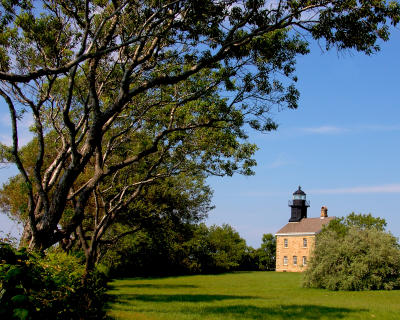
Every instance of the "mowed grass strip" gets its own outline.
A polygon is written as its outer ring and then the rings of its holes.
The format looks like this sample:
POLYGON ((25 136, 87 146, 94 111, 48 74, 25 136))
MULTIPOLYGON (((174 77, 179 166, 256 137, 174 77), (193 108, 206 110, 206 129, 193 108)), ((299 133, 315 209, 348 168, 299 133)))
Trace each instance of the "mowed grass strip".
POLYGON ((400 291, 336 292, 325 290, 301 288, 301 274, 293 273, 259 272, 238 272, 229 274, 186 276, 151 279, 142 278, 115 280, 110 283, 111 288, 108 292, 112 300, 107 307, 109 316, 114 319, 156 320, 160 319, 181 320, 210 319, 238 319, 242 320, 253 319, 391 319, 400 319, 400 291))

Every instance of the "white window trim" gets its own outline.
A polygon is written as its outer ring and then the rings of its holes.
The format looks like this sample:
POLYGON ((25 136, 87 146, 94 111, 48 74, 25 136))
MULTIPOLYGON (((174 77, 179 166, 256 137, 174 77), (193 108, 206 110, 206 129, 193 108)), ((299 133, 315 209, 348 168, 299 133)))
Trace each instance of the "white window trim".
POLYGON ((293 265, 297 266, 297 262, 299 262, 297 260, 297 256, 293 256, 293 265))
POLYGON ((288 248, 288 240, 286 237, 284 240, 284 248, 288 248))
POLYGON ((288 258, 289 257, 285 256, 283 258, 283 265, 287 266, 288 264, 288 258))

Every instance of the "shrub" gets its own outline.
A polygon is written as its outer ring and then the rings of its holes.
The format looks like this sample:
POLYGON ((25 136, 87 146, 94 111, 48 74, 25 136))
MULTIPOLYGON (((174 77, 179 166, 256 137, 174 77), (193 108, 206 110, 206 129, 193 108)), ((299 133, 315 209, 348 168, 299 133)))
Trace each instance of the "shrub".
POLYGON ((338 233, 334 230, 326 230, 317 236, 316 245, 313 256, 310 261, 309 266, 304 275, 304 287, 325 288, 332 290, 362 290, 395 289, 400 287, 400 252, 399 245, 396 238, 390 234, 376 228, 363 228, 352 226, 346 228, 346 231, 338 233))
POLYGON ((56 250, 49 252, 43 257, 37 254, 29 253, 25 250, 15 250, 7 243, 0 243, 0 319, 97 319, 102 318, 102 300, 106 279, 97 273, 91 274, 83 286, 82 279, 84 272, 84 267, 78 258, 56 250))

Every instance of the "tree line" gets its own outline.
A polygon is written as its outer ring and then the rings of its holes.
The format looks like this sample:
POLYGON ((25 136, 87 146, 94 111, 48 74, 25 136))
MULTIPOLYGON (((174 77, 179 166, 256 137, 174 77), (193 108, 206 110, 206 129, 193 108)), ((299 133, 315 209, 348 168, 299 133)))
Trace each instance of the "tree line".
POLYGON ((161 276, 205 273, 204 274, 238 271, 247 271, 254 270, 271 271, 275 269, 276 240, 272 234, 264 234, 260 248, 256 249, 246 245, 246 241, 230 225, 224 224, 220 226, 215 225, 208 227, 203 223, 194 225, 186 225, 175 228, 169 223, 163 226, 162 232, 151 230, 147 230, 125 238, 122 244, 107 253, 102 263, 108 270, 111 276, 161 276))

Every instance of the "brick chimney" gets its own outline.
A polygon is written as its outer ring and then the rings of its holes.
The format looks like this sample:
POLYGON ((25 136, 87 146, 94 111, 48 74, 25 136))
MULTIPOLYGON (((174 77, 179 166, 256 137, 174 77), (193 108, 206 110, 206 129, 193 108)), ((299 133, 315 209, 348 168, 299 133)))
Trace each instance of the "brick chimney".
POLYGON ((328 217, 328 212, 327 214, 328 208, 326 206, 322 206, 321 209, 321 214, 320 218, 323 219, 328 217))

